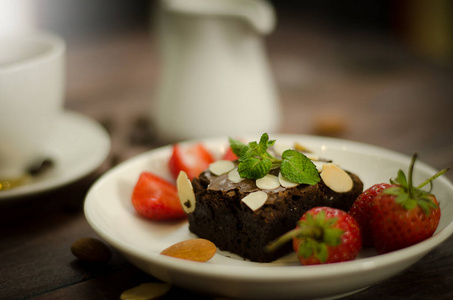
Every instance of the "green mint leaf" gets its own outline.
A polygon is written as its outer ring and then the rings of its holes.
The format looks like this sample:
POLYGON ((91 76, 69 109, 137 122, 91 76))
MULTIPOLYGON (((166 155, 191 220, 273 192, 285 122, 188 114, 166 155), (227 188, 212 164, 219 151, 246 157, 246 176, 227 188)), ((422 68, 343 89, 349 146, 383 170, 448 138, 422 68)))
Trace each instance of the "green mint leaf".
POLYGON ((306 184, 313 185, 317 184, 320 180, 319 172, 313 162, 303 154, 297 151, 293 150, 287 150, 282 153, 281 171, 283 176, 288 180, 301 184, 306 184))
POLYGON ((273 166, 273 157, 267 152, 267 148, 274 144, 276 141, 270 141, 268 136, 266 133, 261 136, 259 144, 254 141, 249 143, 248 146, 242 145, 235 142, 234 146, 238 150, 239 154, 239 159, 238 172, 242 178, 254 179, 258 179, 263 177, 268 174, 273 166))
POLYGON ((261 136, 259 144, 260 152, 262 153, 266 153, 268 148, 274 145, 275 144, 275 140, 273 140, 269 141, 269 137, 267 133, 265 133, 261 136))
POLYGON ((229 138, 229 140, 230 146, 234 154, 240 157, 247 151, 247 145, 243 143, 238 140, 231 138, 229 138))
POLYGON ((242 150, 242 154, 239 159, 240 163, 242 161, 246 161, 251 158, 261 158, 261 157, 263 153, 260 148, 257 142, 250 142, 248 146, 247 146, 242 150))
POLYGON ((241 161, 238 166, 238 172, 242 178, 254 179, 258 179, 263 177, 268 174, 272 166, 272 161, 268 159, 262 159, 254 157, 250 157, 241 161))
POLYGON ((293 150, 288 150, 284 152, 281 160, 274 157, 266 150, 275 144, 275 140, 269 140, 269 135, 265 132, 260 138, 259 142, 253 141, 246 145, 234 139, 230 138, 230 145, 233 151, 239 158, 238 172, 242 178, 257 179, 264 177, 272 169, 281 168, 282 175, 288 180, 301 184, 308 184, 312 185, 316 184, 321 180, 317 169, 313 162, 300 152, 293 150))

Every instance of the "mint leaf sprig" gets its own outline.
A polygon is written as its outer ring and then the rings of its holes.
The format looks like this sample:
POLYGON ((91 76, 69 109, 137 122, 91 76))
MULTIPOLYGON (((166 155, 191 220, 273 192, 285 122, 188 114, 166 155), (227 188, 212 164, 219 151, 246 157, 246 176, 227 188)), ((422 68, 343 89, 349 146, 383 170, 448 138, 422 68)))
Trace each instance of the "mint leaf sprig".
POLYGON ((238 171, 242 178, 253 179, 258 179, 267 175, 270 171, 279 167, 284 178, 293 182, 300 184, 307 184, 314 185, 320 181, 320 177, 316 167, 310 159, 298 151, 289 149, 283 152, 281 159, 275 157, 269 153, 268 148, 275 144, 275 140, 269 140, 268 134, 264 133, 261 137, 259 142, 253 141, 247 145, 237 140, 231 138, 229 139, 232 150, 239 158, 238 171))

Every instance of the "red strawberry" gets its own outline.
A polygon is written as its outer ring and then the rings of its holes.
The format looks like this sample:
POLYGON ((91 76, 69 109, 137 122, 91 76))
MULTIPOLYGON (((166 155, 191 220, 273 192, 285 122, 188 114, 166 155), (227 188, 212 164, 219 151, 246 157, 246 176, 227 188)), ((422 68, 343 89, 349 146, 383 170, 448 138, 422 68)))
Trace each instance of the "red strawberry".
POLYGON ((296 253, 302 265, 308 265, 340 262, 352 260, 356 258, 361 248, 362 242, 359 226, 356 220, 349 214, 341 210, 328 207, 315 207, 306 212, 298 222, 297 227, 279 238, 268 246, 268 250, 272 250, 290 240, 293 240, 293 248, 296 253))
POLYGON ((372 204, 375 198, 380 192, 386 188, 393 186, 388 183, 380 183, 372 186, 364 191, 355 201, 350 209, 349 213, 354 217, 360 226, 363 244, 363 247, 372 247, 373 245, 370 225, 370 221, 372 210, 372 204))
POLYGON ((160 177, 149 172, 142 172, 134 188, 132 196, 132 203, 137 212, 146 217, 155 220, 179 219, 186 217, 186 215, 181 205, 176 187, 174 184, 160 177))
POLYGON ((224 160, 228 160, 233 161, 238 160, 238 156, 234 153, 231 147, 229 147, 225 153, 222 158, 224 160))
POLYGON ((447 171, 447 168, 441 171, 421 184, 417 187, 412 186, 412 179, 413 167, 417 156, 414 154, 409 168, 407 181, 405 175, 400 169, 396 179, 391 182, 398 185, 384 190, 374 199, 373 206, 373 211, 371 216, 370 223, 374 245, 378 254, 386 253, 407 247, 422 241, 432 236, 438 225, 441 214, 437 199, 429 192, 421 190, 422 187, 447 171))
POLYGON ((169 161, 169 166, 171 173, 175 180, 178 176, 180 171, 183 171, 187 173, 189 179, 191 180, 196 177, 202 172, 207 169, 212 162, 214 162, 214 156, 200 143, 191 146, 183 147, 178 144, 173 144, 173 150, 172 155, 169 161))

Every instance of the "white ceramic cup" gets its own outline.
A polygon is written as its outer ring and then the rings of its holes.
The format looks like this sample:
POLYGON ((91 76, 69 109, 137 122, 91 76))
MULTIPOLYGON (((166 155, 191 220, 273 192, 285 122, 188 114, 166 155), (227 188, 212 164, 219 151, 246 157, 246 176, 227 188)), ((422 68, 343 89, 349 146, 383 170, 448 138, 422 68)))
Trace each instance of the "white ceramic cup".
POLYGON ((65 86, 65 43, 60 37, 46 33, 35 33, 22 36, 0 37, 0 178, 10 178, 24 174, 28 169, 39 163, 46 158, 48 149, 46 149, 48 142, 55 130, 56 123, 63 107, 65 86))

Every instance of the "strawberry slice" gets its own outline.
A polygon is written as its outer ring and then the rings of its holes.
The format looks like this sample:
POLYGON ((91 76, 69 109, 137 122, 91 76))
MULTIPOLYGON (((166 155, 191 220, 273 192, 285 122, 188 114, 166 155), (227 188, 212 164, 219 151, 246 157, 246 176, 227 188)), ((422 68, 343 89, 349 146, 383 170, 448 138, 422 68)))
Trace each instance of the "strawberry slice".
POLYGON ((132 196, 132 203, 137 212, 146 217, 155 220, 161 220, 180 219, 186 217, 185 213, 180 202, 176 186, 172 183, 150 172, 142 172, 134 188, 132 196))
POLYGON ((238 157, 233 151, 231 147, 229 147, 225 153, 222 158, 224 160, 234 161, 238 159, 238 157))
POLYGON ((196 177, 202 172, 207 169, 212 162, 214 162, 214 158, 212 154, 205 148, 203 144, 199 143, 191 146, 183 147, 178 144, 173 144, 173 152, 171 157, 169 161, 169 167, 172 175, 176 180, 181 170, 187 173, 189 179, 191 180, 196 177))

